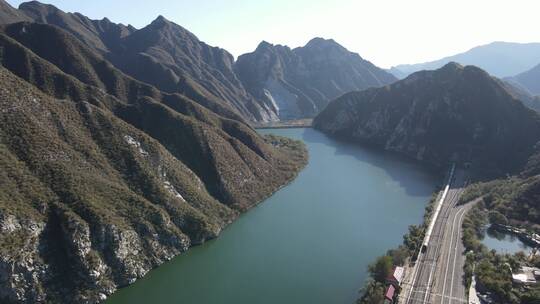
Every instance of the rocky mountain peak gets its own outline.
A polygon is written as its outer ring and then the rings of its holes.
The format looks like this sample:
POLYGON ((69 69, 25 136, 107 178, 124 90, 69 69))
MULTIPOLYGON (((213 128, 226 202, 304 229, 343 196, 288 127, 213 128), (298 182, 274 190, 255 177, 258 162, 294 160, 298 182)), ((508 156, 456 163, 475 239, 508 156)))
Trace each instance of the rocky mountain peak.
POLYGON ((460 64, 456 62, 449 62, 441 68, 441 71, 456 71, 463 70, 464 67, 460 64))
POLYGON ((152 21, 150 25, 156 27, 168 26, 172 24, 172 22, 167 19, 162 15, 160 15, 153 21, 152 21))
POLYGON ((312 39, 306 44, 306 47, 311 47, 330 46, 337 46, 341 47, 335 40, 331 39, 327 39, 319 37, 316 37, 312 39))
POLYGON ((263 40, 263 41, 260 42, 256 49, 256 52, 267 49, 275 47, 274 46, 274 45, 268 42, 263 40))
POLYGON ((25 2, 21 4, 20 3, 19 9, 23 11, 27 14, 30 14, 33 18, 37 17, 41 15, 46 15, 61 12, 58 8, 53 5, 49 4, 45 4, 38 1, 28 1, 30 2, 25 2))

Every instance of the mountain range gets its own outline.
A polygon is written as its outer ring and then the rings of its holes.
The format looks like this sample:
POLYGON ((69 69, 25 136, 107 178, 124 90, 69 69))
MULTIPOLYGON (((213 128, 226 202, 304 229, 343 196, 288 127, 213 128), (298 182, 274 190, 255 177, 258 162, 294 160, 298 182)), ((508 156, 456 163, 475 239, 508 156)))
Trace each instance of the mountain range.
MULTIPOLYGON (((150 270, 195 245, 215 237, 241 213, 247 210, 291 180, 306 163, 307 153, 301 143, 278 137, 262 137, 255 132, 236 108, 216 96, 207 96, 194 85, 190 94, 163 91, 126 74, 108 59, 110 45, 104 37, 113 38, 102 22, 93 22, 84 28, 93 35, 82 36, 47 22, 22 22, 0 25, 0 244, 0 303, 94 303, 102 301, 119 287, 130 284, 150 270), (92 46, 91 40, 97 37, 104 44, 92 46)), ((62 13, 44 5, 40 12, 62 13)), ((22 16, 12 9, 1 16, 22 16)), ((77 14, 66 14, 74 20, 85 20, 77 14)), ((40 3, 33 2, 20 6, 36 8, 40 3)), ((107 27, 114 32, 120 28, 130 31, 129 27, 107 27)))
POLYGON ((433 61, 415 64, 405 64, 396 66, 388 70, 401 79, 412 73, 422 70, 435 70, 445 65, 450 62, 456 62, 465 65, 474 65, 499 78, 510 77, 528 70, 540 63, 540 43, 521 43, 499 42, 494 42, 489 44, 476 47, 468 51, 433 61))
POLYGON ((279 49, 289 51, 277 52, 264 41, 254 53, 243 55, 235 62, 232 55, 219 47, 213 47, 201 41, 193 34, 184 28, 160 16, 149 25, 141 29, 114 23, 107 19, 92 20, 78 13, 66 13, 53 6, 34 1, 22 3, 17 11, 2 0, 0 23, 11 23, 15 21, 29 21, 57 26, 72 34, 95 52, 100 54, 121 71, 136 79, 154 86, 163 92, 183 94, 214 110, 212 106, 218 103, 228 108, 249 121, 262 122, 312 117, 332 99, 351 90, 384 85, 396 80, 393 76, 332 41, 315 39, 304 47, 293 50, 285 47, 279 49), (310 80, 321 87, 309 85, 310 80), (270 62, 265 62, 265 57, 269 58, 270 62))

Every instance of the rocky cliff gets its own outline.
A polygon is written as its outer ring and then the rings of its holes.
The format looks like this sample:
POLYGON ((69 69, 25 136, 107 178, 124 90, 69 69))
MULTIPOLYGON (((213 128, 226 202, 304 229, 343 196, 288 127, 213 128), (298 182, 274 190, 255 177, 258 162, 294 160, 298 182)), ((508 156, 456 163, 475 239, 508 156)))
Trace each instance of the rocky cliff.
POLYGON ((445 165, 451 161, 472 163, 474 167, 495 174, 502 174, 518 170, 525 164, 540 136, 540 119, 537 113, 527 108, 507 91, 502 82, 476 67, 451 63, 438 70, 417 72, 405 79, 385 87, 346 94, 331 103, 314 121, 314 126, 324 132, 350 140, 382 147, 387 150, 399 152, 414 158, 437 165, 445 165))
POLYGON ((211 100, 197 102, 185 95, 165 92, 128 76, 111 64, 103 55, 72 34, 55 26, 32 23, 18 23, 0 27, 0 303, 98 303, 120 287, 130 284, 153 268, 188 249, 218 235, 223 228, 243 212, 292 179, 306 162, 306 151, 300 143, 283 139, 278 141, 261 137, 235 112, 222 103, 211 100))
POLYGON ((394 82, 397 78, 361 58, 358 54, 350 52, 334 41, 320 38, 315 38, 305 46, 294 49, 284 46, 262 42, 253 53, 246 54, 239 57, 235 67, 240 79, 249 92, 258 99, 272 105, 277 111, 280 119, 291 119, 309 117, 313 117, 325 107, 329 101, 349 91, 365 89, 371 87, 379 87, 394 82))

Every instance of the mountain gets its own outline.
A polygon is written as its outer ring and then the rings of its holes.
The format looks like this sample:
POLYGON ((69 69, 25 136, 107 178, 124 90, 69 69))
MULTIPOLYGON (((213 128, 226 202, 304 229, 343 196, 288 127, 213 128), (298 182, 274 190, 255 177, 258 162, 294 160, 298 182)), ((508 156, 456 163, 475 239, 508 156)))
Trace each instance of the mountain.
MULTIPOLYGON (((54 25, 66 30, 95 52, 101 54, 110 62, 125 73, 139 80, 150 84, 162 91, 170 93, 181 93, 203 104, 220 103, 251 121, 272 121, 278 119, 271 106, 257 100, 246 91, 233 71, 234 60, 232 55, 225 50, 207 45, 187 30, 160 16, 145 28, 138 30, 129 25, 115 24, 106 18, 102 20, 92 20, 79 13, 66 13, 52 5, 43 4, 36 1, 22 3, 17 11, 6 4, 5 11, 14 11, 33 22, 54 25)), ((0 23, 11 23, 0 19, 0 23)))
POLYGON ((0 0, 0 24, 5 24, 23 21, 30 21, 30 18, 16 9, 15 9, 4 0, 0 0))
POLYGON ((510 78, 510 80, 517 83, 534 95, 540 95, 540 63, 531 69, 510 78))
POLYGON ((275 46, 263 42, 254 53, 241 55, 236 63, 231 54, 221 48, 209 46, 186 29, 160 16, 149 25, 141 29, 114 23, 107 19, 93 20, 79 13, 66 13, 52 5, 33 1, 20 4, 18 11, 5 2, 1 8, 2 16, 20 16, 20 18, 1 18, 0 22, 5 24, 17 21, 27 21, 58 26, 73 35, 95 53, 100 55, 124 73, 138 80, 149 84, 166 93, 180 93, 216 112, 216 104, 250 121, 268 122, 282 119, 314 117, 332 99, 352 90, 359 90, 375 86, 382 86, 397 80, 392 75, 378 68, 358 55, 350 52, 332 40, 314 39, 305 46, 292 50, 287 47, 275 46))
POLYGON ((275 114, 264 103, 260 103, 247 93, 233 71, 234 59, 232 55, 225 50, 207 45, 190 32, 160 16, 146 27, 131 34, 122 41, 122 51, 112 54, 109 58, 115 65, 128 74, 142 81, 149 83, 166 92, 185 92, 192 89, 193 81, 206 91, 224 101, 246 118, 257 121, 263 121, 276 120, 275 114))
POLYGON ((399 65, 392 68, 401 72, 393 74, 398 77, 402 74, 407 75, 422 70, 432 70, 437 69, 450 62, 456 62, 465 65, 474 65, 483 69, 492 75, 500 78, 512 76, 527 70, 540 62, 540 43, 520 43, 498 42, 494 42, 489 44, 476 47, 466 52, 447 57, 434 61, 424 63, 399 65))
POLYGON ((121 39, 133 33, 136 29, 130 25, 126 26, 113 23, 105 17, 103 20, 92 20, 82 14, 76 13, 66 13, 52 5, 40 3, 36 1, 22 3, 19 7, 19 11, 25 15, 31 20, 35 22, 54 25, 66 30, 82 41, 88 46, 103 53, 116 49, 121 39))
POLYGON ((259 136, 242 118, 221 104, 204 106, 183 94, 163 92, 120 71, 96 50, 72 34, 56 26, 34 23, 16 23, 0 27, 0 196, 0 303, 94 303, 102 301, 119 287, 130 284, 150 270, 192 246, 213 238, 242 212, 250 208, 293 178, 306 161, 306 152, 300 143, 280 138, 259 136), (219 115, 210 107, 224 107, 219 115))
POLYGON ((471 66, 464 67, 456 63, 450 63, 435 71, 423 71, 415 73, 405 79, 383 88, 376 88, 346 94, 330 103, 326 109, 315 118, 314 127, 326 133, 360 143, 372 145, 396 152, 439 166, 445 166, 452 161, 463 163, 470 162, 473 168, 480 170, 487 174, 497 175, 514 172, 523 167, 540 137, 540 116, 535 112, 527 108, 506 90, 503 83, 477 67, 471 66))
POLYGON ((408 73, 406 73, 401 70, 397 67, 391 67, 390 69, 386 69, 386 71, 394 76, 398 79, 402 79, 408 76, 408 73))
POLYGON ((523 104, 532 109, 540 113, 540 96, 534 96, 525 88, 522 85, 511 78, 507 78, 501 81, 504 87, 514 98, 518 99, 523 102, 523 104))
POLYGON ((252 95, 268 104, 272 104, 277 109, 280 119, 290 119, 314 116, 325 107, 330 100, 350 91, 382 86, 394 82, 396 78, 362 58, 357 54, 349 51, 334 41, 320 38, 315 38, 302 47, 291 49, 286 46, 271 44, 263 41, 254 52, 240 56, 236 63, 235 68, 242 83, 252 95))

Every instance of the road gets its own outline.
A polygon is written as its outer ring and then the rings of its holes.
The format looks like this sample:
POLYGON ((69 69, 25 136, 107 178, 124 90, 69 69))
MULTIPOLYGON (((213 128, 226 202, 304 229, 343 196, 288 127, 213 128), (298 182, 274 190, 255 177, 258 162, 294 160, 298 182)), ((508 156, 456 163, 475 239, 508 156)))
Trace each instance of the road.
POLYGON ((457 206, 459 198, 464 189, 466 181, 465 171, 455 170, 454 176, 449 182, 449 189, 441 204, 440 212, 434 224, 427 248, 424 253, 420 253, 415 267, 412 269, 413 273, 409 288, 403 290, 399 303, 414 304, 438 304, 467 303, 465 288, 463 281, 463 266, 465 261, 464 248, 461 240, 462 234, 461 228, 466 212, 472 205, 457 206))

